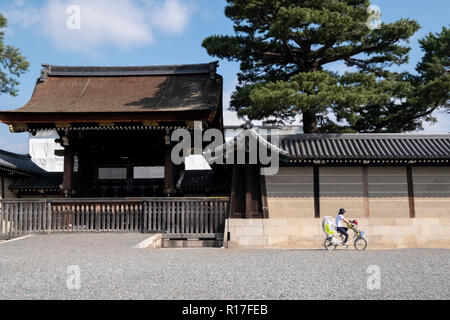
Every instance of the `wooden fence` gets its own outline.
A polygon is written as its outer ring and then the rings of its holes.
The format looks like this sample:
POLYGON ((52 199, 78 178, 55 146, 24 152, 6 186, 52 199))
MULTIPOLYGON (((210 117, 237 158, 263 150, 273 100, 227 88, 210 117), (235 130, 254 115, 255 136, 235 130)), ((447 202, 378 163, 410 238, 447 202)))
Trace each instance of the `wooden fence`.
POLYGON ((225 221, 229 214, 229 198, 150 198, 148 199, 118 199, 110 200, 78 199, 0 200, 0 237, 4 238, 37 233, 73 232, 144 232, 163 233, 166 238, 219 238, 223 237, 225 221))

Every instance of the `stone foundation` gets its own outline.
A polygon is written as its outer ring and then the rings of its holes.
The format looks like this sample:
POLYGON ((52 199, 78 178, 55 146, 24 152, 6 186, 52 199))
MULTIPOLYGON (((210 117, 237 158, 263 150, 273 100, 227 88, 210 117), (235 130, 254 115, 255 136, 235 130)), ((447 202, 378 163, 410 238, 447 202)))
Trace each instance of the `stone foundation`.
MULTIPOLYGON (((323 248, 324 235, 321 224, 322 219, 229 219, 226 223, 225 233, 230 232, 229 248, 271 248, 294 249, 316 249, 323 248)), ((450 248, 450 218, 419 218, 415 219, 405 218, 374 218, 366 219, 360 218, 359 223, 359 229, 365 231, 369 249, 418 248, 450 248)))

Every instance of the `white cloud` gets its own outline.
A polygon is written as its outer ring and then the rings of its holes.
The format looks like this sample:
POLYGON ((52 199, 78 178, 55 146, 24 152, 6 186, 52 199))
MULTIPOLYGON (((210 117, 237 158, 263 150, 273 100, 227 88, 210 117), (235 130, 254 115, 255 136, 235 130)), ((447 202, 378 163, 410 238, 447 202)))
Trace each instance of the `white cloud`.
MULTIPOLYGON (((27 27, 39 23, 41 19, 40 10, 32 7, 27 7, 23 8, 18 8, 4 12, 5 15, 8 20, 8 25, 13 24, 18 24, 22 26, 27 27)), ((24 5, 16 4, 16 5, 21 7, 24 5)))
POLYGON ((167 0, 164 4, 160 4, 152 7, 151 10, 152 24, 156 27, 167 33, 170 33, 174 34, 182 32, 186 27, 188 25, 190 17, 192 13, 191 7, 176 0, 167 0))
POLYGON ((444 111, 437 111, 432 115, 437 118, 437 123, 433 124, 431 124, 427 122, 423 124, 423 126, 424 130, 419 132, 422 133, 450 133, 450 114, 449 114, 444 111))
POLYGON ((62 49, 72 51, 91 54, 96 54, 99 48, 106 46, 113 46, 123 50, 127 50, 139 46, 146 46, 152 44, 154 40, 153 30, 157 29, 167 33, 174 34, 183 32, 190 21, 192 11, 190 6, 178 0, 153 1, 121 0, 112 1, 108 0, 49 0, 40 8, 33 7, 29 2, 25 3, 19 0, 10 10, 5 10, 6 15, 11 23, 19 24, 24 27, 31 27, 37 32, 49 37, 55 45, 62 49), (77 5, 80 9, 80 29, 68 29, 67 22, 72 13, 67 13, 68 5, 77 5))
POLYGON ((94 1, 84 0, 80 0, 72 2, 56 0, 50 0, 42 10, 44 21, 42 26, 44 34, 48 35, 58 47, 69 50, 90 53, 94 53, 97 48, 107 45, 113 45, 122 49, 126 49, 140 45, 147 45, 153 43, 153 36, 151 30, 145 23, 145 17, 140 9, 127 0, 121 0, 115 1, 113 6, 109 0, 100 0, 94 1), (72 29, 67 28, 67 20, 69 16, 66 11, 69 4, 78 5, 81 13, 80 18, 80 29, 72 29))

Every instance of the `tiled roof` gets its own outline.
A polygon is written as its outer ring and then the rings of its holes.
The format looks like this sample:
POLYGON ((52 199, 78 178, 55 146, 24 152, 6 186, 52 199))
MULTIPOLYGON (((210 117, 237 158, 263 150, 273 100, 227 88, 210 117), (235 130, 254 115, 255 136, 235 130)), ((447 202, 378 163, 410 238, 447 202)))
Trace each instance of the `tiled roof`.
POLYGON ((12 111, 2 111, 0 115, 32 113, 48 114, 81 113, 112 113, 186 111, 216 111, 220 103, 222 88, 221 77, 216 74, 217 62, 206 64, 169 66, 117 67, 85 67, 44 65, 40 79, 37 83, 30 101, 24 106, 12 111))
POLYGON ((31 161, 31 155, 25 155, 17 154, 9 152, 2 150, 0 150, 0 170, 6 171, 11 173, 39 175, 45 173, 45 170, 41 169, 41 168, 31 161))
POLYGON ((281 148, 289 153, 291 159, 304 159, 308 160, 323 159, 365 159, 369 160, 376 159, 383 159, 394 160, 398 159, 407 160, 446 160, 450 159, 450 134, 302 134, 298 135, 290 135, 282 136, 280 143, 281 148))
POLYGON ((46 173, 41 176, 33 177, 19 180, 10 185, 9 189, 13 191, 36 191, 41 190, 49 192, 50 191, 59 191, 61 185, 63 181, 63 173, 59 172, 55 173, 46 173))
POLYGON ((284 156, 289 156, 289 154, 284 150, 275 145, 270 142, 256 130, 252 128, 249 128, 242 131, 232 139, 229 140, 223 144, 213 149, 206 149, 203 153, 203 155, 208 162, 213 162, 219 159, 219 157, 227 157, 233 154, 235 149, 239 149, 244 148, 251 140, 251 144, 256 143, 261 147, 269 149, 273 152, 276 152, 284 156))

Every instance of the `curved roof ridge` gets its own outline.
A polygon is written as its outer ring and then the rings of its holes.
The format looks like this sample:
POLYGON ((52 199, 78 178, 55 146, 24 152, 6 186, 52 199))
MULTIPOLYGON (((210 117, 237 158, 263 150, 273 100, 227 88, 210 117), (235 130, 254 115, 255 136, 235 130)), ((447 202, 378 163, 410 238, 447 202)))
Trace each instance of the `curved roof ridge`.
POLYGON ((166 75, 189 74, 211 74, 211 77, 215 77, 219 62, 217 60, 209 63, 189 64, 165 65, 130 66, 82 66, 54 65, 43 63, 42 66, 40 81, 45 81, 48 76, 64 76, 68 77, 73 76, 126 76, 153 75, 166 75))

